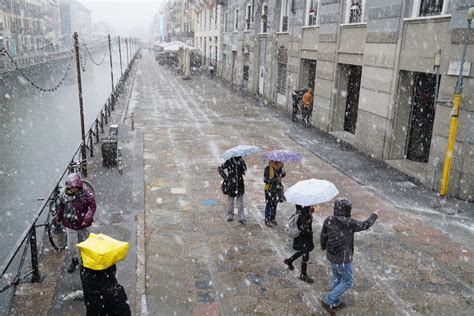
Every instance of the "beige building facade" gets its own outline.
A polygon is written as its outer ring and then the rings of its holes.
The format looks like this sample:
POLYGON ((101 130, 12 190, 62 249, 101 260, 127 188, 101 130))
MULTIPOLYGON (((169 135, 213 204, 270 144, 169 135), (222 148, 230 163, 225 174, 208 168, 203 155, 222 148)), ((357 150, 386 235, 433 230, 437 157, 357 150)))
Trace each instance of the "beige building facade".
MULTIPOLYGON (((204 65, 216 67, 221 63, 221 58, 219 40, 221 32, 221 9, 222 7, 217 0, 204 0, 198 1, 192 4, 194 20, 194 46, 200 50, 200 54, 202 57, 202 64, 204 65)), ((220 69, 218 66, 218 72, 220 69)))

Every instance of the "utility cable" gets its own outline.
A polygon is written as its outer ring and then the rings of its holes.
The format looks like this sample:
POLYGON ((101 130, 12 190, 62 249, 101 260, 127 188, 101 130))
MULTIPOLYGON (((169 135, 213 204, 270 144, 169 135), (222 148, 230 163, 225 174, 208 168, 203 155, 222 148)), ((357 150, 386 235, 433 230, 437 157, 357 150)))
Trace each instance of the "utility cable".
POLYGON ((88 47, 86 46, 85 45, 85 49, 91 60, 96 66, 100 66, 104 61, 107 53, 107 49, 104 50, 104 53, 102 57, 100 62, 96 62, 93 57, 88 47))
MULTIPOLYGON (((64 82, 67 76, 71 70, 72 68, 72 61, 68 64, 66 71, 65 70, 64 75, 57 85, 51 88, 44 88, 40 86, 37 84, 24 73, 22 67, 21 69, 9 53, 5 48, 1 48, 3 49, 0 49, 0 55, 3 55, 8 57, 15 68, 25 80, 29 82, 33 87, 43 92, 53 92, 59 88, 64 82)), ((71 58, 72 59, 72 55, 71 58)))

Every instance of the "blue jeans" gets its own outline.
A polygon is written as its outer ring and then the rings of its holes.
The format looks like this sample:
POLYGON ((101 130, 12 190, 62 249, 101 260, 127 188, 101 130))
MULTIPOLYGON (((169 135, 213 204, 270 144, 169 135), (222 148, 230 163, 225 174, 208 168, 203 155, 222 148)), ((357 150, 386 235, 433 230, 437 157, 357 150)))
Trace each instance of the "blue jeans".
POLYGON ((267 201, 265 209, 265 221, 267 222, 271 220, 274 220, 276 216, 277 207, 278 201, 274 201, 268 200, 267 201))
POLYGON ((352 274, 352 263, 331 263, 332 271, 332 277, 331 292, 325 297, 324 302, 329 305, 336 306, 340 304, 340 297, 344 294, 346 290, 352 287, 352 283, 353 279, 352 274))

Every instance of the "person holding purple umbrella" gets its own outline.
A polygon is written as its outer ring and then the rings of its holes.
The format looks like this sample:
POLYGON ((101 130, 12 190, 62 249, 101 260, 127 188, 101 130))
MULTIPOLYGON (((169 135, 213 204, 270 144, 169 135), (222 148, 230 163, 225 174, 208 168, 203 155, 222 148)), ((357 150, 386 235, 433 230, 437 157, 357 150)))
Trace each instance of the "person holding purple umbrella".
POLYGON ((283 193, 283 185, 281 179, 286 176, 286 172, 283 167, 284 167, 283 162, 279 161, 270 160, 268 166, 264 170, 264 181, 265 185, 264 187, 266 204, 265 211, 265 225, 269 227, 273 225, 277 226, 276 216, 277 206, 279 202, 284 202, 285 200, 283 193))

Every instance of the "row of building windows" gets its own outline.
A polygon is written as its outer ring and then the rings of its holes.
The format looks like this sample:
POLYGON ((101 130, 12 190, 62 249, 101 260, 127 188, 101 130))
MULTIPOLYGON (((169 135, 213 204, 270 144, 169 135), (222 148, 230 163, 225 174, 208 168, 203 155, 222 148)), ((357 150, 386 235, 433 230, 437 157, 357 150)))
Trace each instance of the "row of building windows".
POLYGON ((215 6, 214 7, 207 11, 198 12, 196 16, 198 29, 199 31, 213 29, 211 28, 217 29, 218 25, 218 8, 219 7, 215 6))
MULTIPOLYGON (((446 15, 448 8, 449 0, 414 0, 412 12, 410 17, 422 17, 427 16, 446 15)), ((345 6, 344 23, 362 23, 367 21, 366 4, 366 0, 346 0, 345 6)), ((305 26, 314 26, 319 25, 320 11, 322 0, 305 0, 304 13, 305 11, 305 26)), ((283 0, 280 10, 280 18, 278 32, 289 32, 289 15, 292 3, 290 0, 283 0)), ((241 17, 239 8, 234 8, 232 27, 229 27, 231 13, 227 12, 224 13, 224 32, 239 31, 241 27, 240 22, 241 17)), ((260 12, 260 33, 267 33, 268 27, 268 7, 267 2, 257 6, 257 12, 260 12)), ((250 31, 255 15, 254 8, 250 3, 245 6, 244 31, 250 31)))
POLYGON ((2 30, 4 24, 6 29, 10 29, 12 32, 33 33, 42 33, 43 27, 43 22, 40 20, 33 20, 25 18, 21 19, 22 18, 16 18, 8 16, 4 16, 4 23, 0 23, 2 30))
POLYGON ((202 52, 204 56, 204 57, 217 59, 218 41, 218 37, 216 36, 214 37, 198 37, 196 38, 196 42, 197 48, 199 48, 202 52))

